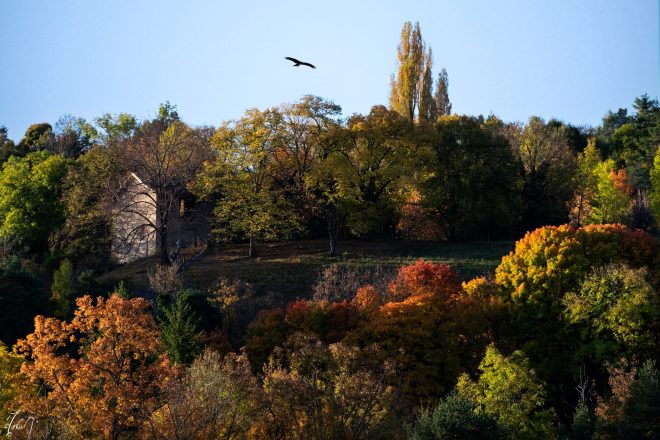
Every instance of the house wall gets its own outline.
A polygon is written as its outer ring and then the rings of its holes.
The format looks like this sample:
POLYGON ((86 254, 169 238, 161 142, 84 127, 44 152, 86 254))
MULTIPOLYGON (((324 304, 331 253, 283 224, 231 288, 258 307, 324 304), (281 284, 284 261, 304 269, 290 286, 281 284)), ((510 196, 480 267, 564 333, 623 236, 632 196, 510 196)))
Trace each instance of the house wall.
POLYGON ((155 255, 157 251, 157 243, 156 234, 153 228, 144 226, 147 220, 155 224, 156 220, 156 213, 154 203, 156 197, 154 192, 145 185, 135 176, 131 175, 128 179, 125 187, 117 201, 112 228, 112 245, 111 254, 113 259, 119 263, 125 263, 155 255))
MULTIPOLYGON (((156 225, 155 193, 135 175, 131 174, 128 178, 116 206, 112 231, 112 259, 121 264, 156 255, 158 251, 158 238, 153 228, 147 226, 141 227, 148 221, 156 225)), ((206 243, 210 237, 211 229, 210 220, 212 212, 212 205, 207 202, 197 202, 192 194, 186 193, 173 207, 169 214, 168 225, 168 248, 174 249, 179 241, 181 248, 196 246, 206 243)))

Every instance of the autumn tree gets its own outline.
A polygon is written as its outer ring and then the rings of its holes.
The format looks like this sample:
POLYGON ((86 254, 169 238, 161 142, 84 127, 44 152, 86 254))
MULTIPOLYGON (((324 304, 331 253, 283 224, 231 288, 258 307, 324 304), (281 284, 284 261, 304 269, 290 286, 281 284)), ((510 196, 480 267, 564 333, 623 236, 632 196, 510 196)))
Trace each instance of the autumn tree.
POLYGON ((402 29, 400 43, 397 49, 397 73, 391 77, 391 88, 389 102, 391 109, 397 112, 411 123, 417 120, 426 120, 431 114, 432 81, 429 63, 431 59, 431 53, 426 51, 425 43, 422 38, 419 22, 413 26, 410 22, 405 22, 402 29), (420 108, 420 104, 423 100, 424 108, 420 108))
MULTIPOLYGON (((651 236, 641 231, 632 231, 621 225, 592 225, 577 229, 565 225, 557 227, 544 227, 529 233, 516 243, 515 250, 503 258, 495 273, 495 279, 502 294, 515 304, 528 306, 537 310, 529 313, 528 319, 544 317, 544 320, 549 317, 548 313, 555 313, 559 310, 556 307, 566 293, 577 289, 585 274, 594 268, 612 263, 625 263, 633 267, 648 266, 650 274, 656 271, 658 246, 651 236)), ((531 324, 537 328, 538 324, 531 324)))
POLYGON ((597 396, 597 405, 595 409, 597 438, 609 439, 624 438, 649 439, 657 437, 657 433, 660 428, 657 415, 660 396, 660 375, 653 360, 647 360, 641 367, 623 359, 616 364, 608 364, 608 384, 610 389, 608 394, 601 396, 597 396))
POLYGON ((35 317, 35 331, 17 343, 18 351, 27 358, 20 371, 36 384, 42 384, 41 393, 22 396, 22 407, 45 422, 51 422, 78 438, 101 437, 115 439, 138 435, 153 408, 157 408, 162 388, 166 386, 173 372, 161 348, 158 329, 149 309, 149 304, 143 299, 126 299, 113 295, 108 300, 86 296, 78 299, 73 319, 69 322, 39 316, 35 317))
POLYGON ((416 263, 399 268, 397 275, 390 283, 388 287, 388 298, 392 301, 402 301, 412 296, 423 295, 436 295, 444 297, 450 297, 457 294, 460 290, 460 285, 457 274, 453 268, 443 263, 433 263, 422 260, 418 260, 416 263))
MULTIPOLYGON (((495 279, 499 293, 505 301, 511 305, 511 318, 515 329, 506 339, 514 345, 523 349, 541 378, 549 384, 549 401, 561 416, 566 407, 562 402, 567 398, 557 390, 573 387, 575 374, 585 366, 591 368, 594 362, 593 353, 604 347, 599 340, 608 333, 595 334, 590 328, 584 329, 582 325, 570 325, 563 317, 565 301, 569 292, 579 292, 581 283, 593 269, 610 264, 626 264, 634 268, 647 267, 650 275, 658 272, 658 245, 650 235, 639 230, 633 231, 621 225, 591 225, 577 229, 565 225, 557 227, 544 227, 529 233, 516 243, 515 250, 503 258, 495 273, 495 279), (562 352, 564 356, 553 356, 562 352)), ((608 314, 600 307, 611 307, 610 301, 604 298, 597 301, 599 310, 595 315, 608 314)), ((585 296, 596 297, 608 291, 600 288, 598 283, 594 283, 594 293, 585 296)), ((618 281, 614 285, 622 286, 623 282, 618 281)), ((657 276, 650 283, 657 283, 657 276)), ((635 303, 641 296, 635 296, 635 303)), ((622 318, 627 314, 621 311, 622 318)), ((634 283, 638 287, 644 284, 634 283)), ((606 287, 610 282, 604 282, 606 287)))
POLYGON ((282 128, 282 115, 275 109, 263 111, 252 109, 247 111, 245 116, 233 123, 226 123, 218 129, 211 142, 215 156, 214 161, 204 168, 198 187, 198 193, 207 196, 217 193, 218 199, 214 211, 216 222, 214 232, 220 241, 224 241, 237 238, 249 240, 249 257, 256 256, 256 240, 283 238, 300 228, 300 221, 293 212, 289 203, 273 186, 273 178, 270 167, 274 161, 282 128))
POLYGON ((121 138, 112 144, 112 152, 122 165, 126 173, 134 173, 143 185, 136 185, 134 179, 128 176, 122 185, 116 188, 117 200, 116 211, 139 219, 128 231, 124 231, 120 240, 124 244, 122 248, 129 252, 134 241, 139 234, 152 233, 156 235, 159 256, 162 264, 168 263, 169 258, 168 251, 170 214, 186 190, 186 186, 193 180, 203 163, 209 156, 208 146, 200 132, 189 127, 178 119, 172 106, 168 109, 164 103, 159 114, 159 119, 145 122, 139 127, 134 135, 128 138, 121 138), (154 217, 147 214, 154 211, 154 217))
MULTIPOLYGON (((493 317, 499 313, 489 298, 465 294, 453 269, 441 264, 419 262, 414 265, 400 269, 399 275, 392 285, 392 290, 398 294, 382 306, 364 310, 369 319, 345 337, 344 342, 362 345, 378 344, 387 358, 395 361, 399 367, 400 380, 399 389, 402 394, 404 407, 409 408, 449 392, 462 372, 476 370, 479 359, 490 339, 493 317)), ((367 286, 356 298, 355 303, 369 307, 369 297, 376 293, 367 286)))
POLYGON ((376 347, 361 349, 339 343, 328 346, 306 335, 298 334, 291 337, 282 355, 273 357, 264 372, 263 385, 263 416, 255 428, 256 438, 334 439, 339 438, 366 439, 377 438, 392 432, 398 426, 392 422, 391 405, 395 392, 387 383, 395 371, 391 362, 380 363, 376 347))
POLYGON ((433 88, 432 65, 432 51, 430 47, 424 55, 421 88, 419 93, 418 116, 418 120, 423 121, 434 122, 436 119, 438 114, 437 103, 432 93, 433 88))
POLYGON ((238 355, 231 353, 223 357, 215 351, 207 350, 197 357, 179 378, 170 382, 164 390, 163 397, 164 405, 152 414, 149 421, 150 433, 155 439, 187 439, 191 440, 222 439, 228 440, 232 439, 245 438, 260 412, 259 401, 259 387, 256 377, 251 373, 249 363, 245 354, 238 355))

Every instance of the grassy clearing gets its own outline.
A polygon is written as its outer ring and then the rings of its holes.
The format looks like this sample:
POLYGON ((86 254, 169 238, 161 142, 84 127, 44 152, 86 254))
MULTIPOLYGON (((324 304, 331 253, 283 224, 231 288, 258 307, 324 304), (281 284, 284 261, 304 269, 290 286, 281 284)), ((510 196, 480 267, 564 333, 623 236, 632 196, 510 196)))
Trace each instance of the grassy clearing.
MULTIPOLYGON (((503 256, 513 249, 514 241, 469 242, 457 244, 422 242, 390 241, 382 242, 347 241, 340 243, 340 254, 332 259, 328 254, 327 242, 319 240, 260 244, 258 257, 253 259, 247 258, 247 245, 233 245, 209 250, 190 266, 184 275, 184 283, 188 286, 204 289, 210 288, 218 278, 239 279, 251 284, 259 296, 268 294, 282 301, 309 297, 313 286, 320 272, 332 263, 362 266, 399 266, 409 264, 420 258, 452 265, 464 280, 492 272, 503 256)), ((147 269, 157 263, 157 259, 147 259, 117 268, 102 277, 105 285, 113 286, 123 279, 133 289, 144 289, 148 284, 147 269)))

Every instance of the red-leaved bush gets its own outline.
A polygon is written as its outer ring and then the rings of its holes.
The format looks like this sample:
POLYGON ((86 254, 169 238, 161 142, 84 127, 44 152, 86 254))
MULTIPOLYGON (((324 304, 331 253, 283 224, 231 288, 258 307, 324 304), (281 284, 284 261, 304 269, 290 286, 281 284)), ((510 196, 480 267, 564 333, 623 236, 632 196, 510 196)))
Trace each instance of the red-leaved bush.
POLYGON ((389 293, 391 301, 400 301, 412 296, 430 294, 446 297, 450 297, 457 294, 461 289, 457 274, 454 269, 445 264, 428 262, 419 259, 416 263, 406 266, 400 268, 396 278, 389 285, 389 293))

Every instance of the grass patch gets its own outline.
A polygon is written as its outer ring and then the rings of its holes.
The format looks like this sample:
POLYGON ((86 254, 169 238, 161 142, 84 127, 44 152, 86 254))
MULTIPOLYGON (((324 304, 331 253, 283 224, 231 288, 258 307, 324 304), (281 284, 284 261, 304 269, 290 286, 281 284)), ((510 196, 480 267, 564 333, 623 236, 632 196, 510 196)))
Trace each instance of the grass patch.
MULTIPOLYGON (((252 285, 258 295, 271 295, 278 301, 284 303, 296 298, 308 298, 319 273, 332 263, 362 266, 400 266, 412 263, 419 259, 445 263, 453 266, 463 280, 492 272, 503 257, 514 248, 514 241, 502 241, 451 243, 392 241, 373 242, 353 241, 340 242, 339 256, 330 257, 326 240, 312 240, 290 242, 261 244, 258 248, 259 256, 253 259, 247 258, 247 245, 232 245, 208 250, 204 255, 192 264, 184 274, 184 285, 205 290, 211 288, 218 278, 239 279, 252 285)), ((147 270, 158 262, 154 257, 123 266, 104 275, 102 279, 105 285, 112 287, 122 280, 132 289, 142 290, 148 287, 147 270)))

